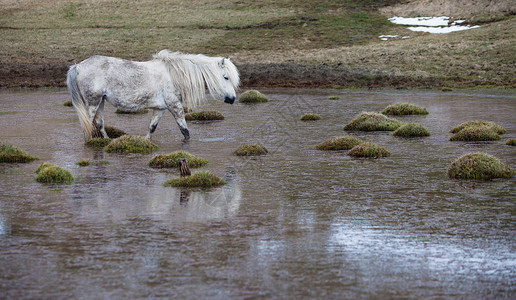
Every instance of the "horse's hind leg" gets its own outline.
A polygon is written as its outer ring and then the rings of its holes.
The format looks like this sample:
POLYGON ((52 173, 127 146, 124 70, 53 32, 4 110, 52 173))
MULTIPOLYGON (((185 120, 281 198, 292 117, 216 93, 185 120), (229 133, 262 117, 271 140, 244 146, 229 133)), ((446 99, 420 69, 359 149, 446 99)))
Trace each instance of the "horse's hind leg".
POLYGON ((149 132, 146 137, 146 138, 150 140, 152 135, 156 129, 159 122, 159 121, 163 115, 165 113, 166 109, 154 109, 153 114, 149 128, 149 132))
POLYGON ((190 136, 189 131, 187 127, 186 120, 185 120, 183 107, 179 101, 176 101, 175 103, 168 105, 168 108, 174 117, 185 139, 186 140, 190 139, 190 136))

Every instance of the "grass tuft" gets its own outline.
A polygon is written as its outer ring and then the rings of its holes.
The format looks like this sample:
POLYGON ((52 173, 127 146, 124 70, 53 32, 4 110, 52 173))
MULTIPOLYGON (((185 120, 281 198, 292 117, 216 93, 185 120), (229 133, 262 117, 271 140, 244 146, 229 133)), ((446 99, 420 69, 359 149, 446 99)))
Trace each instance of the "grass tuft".
POLYGON ((393 131, 397 129, 401 126, 405 124, 404 122, 391 118, 386 117, 385 115, 374 112, 362 112, 349 123, 344 127, 344 130, 372 131, 393 131))
POLYGON ((43 183, 56 183, 71 184, 74 179, 70 171, 56 165, 50 163, 44 162, 37 168, 36 172, 37 176, 36 177, 36 181, 43 183))
POLYGON ((313 113, 308 113, 301 116, 300 120, 303 121, 312 121, 319 120, 322 118, 318 115, 313 113))
POLYGON ((224 120, 224 115, 221 113, 217 111, 199 111, 197 112, 192 112, 185 114, 185 120, 190 121, 196 120, 197 121, 205 121, 220 120, 224 120))
POLYGON ((269 100, 265 95, 260 92, 256 90, 248 90, 241 94, 241 95, 239 99, 239 102, 244 103, 261 103, 268 102, 269 100))
POLYGON ((451 141, 493 141, 501 139, 500 135, 496 132, 493 127, 483 126, 469 126, 471 127, 466 127, 461 130, 453 135, 453 136, 448 139, 451 141))
POLYGON ((381 113, 387 115, 424 115, 428 114, 428 112, 425 108, 409 103, 395 103, 397 104, 392 104, 386 107, 381 113))
POLYGON ((327 140, 317 145, 316 148, 319 150, 348 150, 362 143, 364 143, 364 141, 356 137, 350 136, 346 136, 342 137, 334 137, 327 140))
POLYGON ((423 137, 430 136, 430 133, 427 128, 420 124, 414 123, 409 123, 404 125, 403 125, 397 129, 392 133, 395 136, 406 138, 419 137, 423 137))
POLYGON ((188 166, 192 168, 196 168, 201 167, 208 164, 208 160, 191 154, 187 152, 181 151, 177 151, 167 154, 160 154, 153 157, 149 164, 150 167, 159 168, 171 168, 180 167, 180 159, 186 159, 188 166))
POLYGON ((226 184, 226 182, 208 171, 201 171, 193 174, 193 175, 185 177, 174 178, 167 180, 164 184, 164 186, 179 187, 192 187, 190 188, 198 187, 202 187, 204 188, 220 186, 226 184))
POLYGON ((145 114, 149 112, 149 111, 150 110, 146 109, 135 111, 126 111, 118 109, 114 112, 118 114, 145 114))
POLYGON ((34 160, 37 160, 39 158, 33 157, 23 150, 18 148, 14 146, 4 144, 0 144, 0 163, 25 163, 30 162, 34 160))
POLYGON ((516 146, 516 138, 511 138, 513 139, 510 139, 505 142, 505 145, 516 146))
POLYGON ((376 158, 386 157, 391 155, 391 154, 388 150, 381 146, 370 142, 364 142, 352 148, 348 153, 351 156, 357 157, 376 158))
POLYGON ((72 101, 70 100, 66 101, 63 103, 63 106, 70 107, 74 106, 73 105, 72 101))
POLYGON ((468 153, 458 158, 451 163, 448 169, 448 176, 453 179, 466 179, 487 180, 491 180, 495 178, 511 178, 514 174, 514 170, 494 156, 483 153, 468 153))
POLYGON ((82 167, 86 166, 99 165, 104 165, 109 164, 109 162, 104 160, 100 161, 99 161, 81 160, 75 163, 75 164, 82 167))
POLYGON ((114 139, 122 136, 127 134, 122 130, 118 129, 114 127, 109 126, 105 126, 105 129, 107 134, 109 138, 114 139))
POLYGON ((93 138, 89 140, 84 143, 88 146, 97 147, 104 147, 108 145, 111 141, 111 139, 107 138, 93 138))
POLYGON ((332 96, 328 97, 328 100, 338 100, 342 99, 338 96, 332 96))
POLYGON ((268 150, 264 147, 260 145, 256 144, 246 144, 237 149, 234 153, 235 155, 240 156, 253 156, 264 155, 268 153, 268 150))
POLYGON ((459 125, 455 127, 450 130, 450 133, 457 133, 463 129, 467 127, 489 127, 493 129, 496 133, 501 134, 505 134, 507 130, 503 127, 493 122, 481 120, 476 120, 478 121, 470 121, 462 123, 459 125))
POLYGON ((109 153, 149 153, 154 151, 158 149, 158 146, 146 138, 145 137, 130 135, 124 135, 120 137, 111 141, 103 150, 109 153))

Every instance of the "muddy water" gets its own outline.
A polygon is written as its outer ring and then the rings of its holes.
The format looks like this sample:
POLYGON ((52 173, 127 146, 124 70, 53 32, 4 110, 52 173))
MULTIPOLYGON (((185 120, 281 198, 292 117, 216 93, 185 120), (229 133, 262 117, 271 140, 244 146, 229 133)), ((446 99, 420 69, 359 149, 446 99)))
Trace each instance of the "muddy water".
MULTIPOLYGON (((78 120, 73 109, 61 105, 69 97, 65 91, 0 92, 0 141, 21 147, 42 159, 31 164, 0 164, 0 298, 31 298, 64 299, 170 297, 193 298, 420 298, 424 297, 499 298, 516 296, 516 179, 479 182, 448 180, 445 170, 452 159, 471 151, 487 152, 516 168, 516 149, 500 142, 484 143, 459 143, 447 141, 449 128, 475 118, 495 121, 509 130, 502 140, 516 137, 516 96, 508 92, 488 91, 437 92, 433 91, 355 90, 263 90, 273 101, 257 105, 227 104, 212 100, 201 108, 219 110, 227 117, 224 121, 212 123, 189 123, 192 140, 183 144, 179 130, 168 113, 162 120, 154 136, 160 154, 182 149, 209 159, 209 165, 203 168, 227 179, 229 185, 217 189, 188 191, 161 186, 165 180, 179 175, 176 170, 155 170, 146 165, 153 155, 129 155, 109 154, 84 146, 78 120), (406 140, 393 137, 386 133, 351 133, 364 139, 383 145, 393 153, 391 157, 378 160, 352 159, 343 152, 320 152, 313 147, 330 136, 344 135, 343 126, 360 111, 380 111, 389 103, 406 101, 427 107, 430 115, 400 118, 424 124, 433 135, 427 138, 406 140), (71 186, 49 186, 34 182, 34 171, 41 161, 50 161, 71 170, 76 179, 71 186), (249 159, 236 157, 231 154, 239 145, 258 141, 271 151, 266 157, 249 159), (314 112, 323 116, 321 121, 305 123, 297 120, 304 112, 314 112), (110 161, 108 165, 80 167, 74 164, 81 159, 110 161), (342 100, 327 100, 336 94, 342 100)), ((106 123, 132 134, 144 135, 151 115, 117 115, 112 107, 107 107, 106 123)))

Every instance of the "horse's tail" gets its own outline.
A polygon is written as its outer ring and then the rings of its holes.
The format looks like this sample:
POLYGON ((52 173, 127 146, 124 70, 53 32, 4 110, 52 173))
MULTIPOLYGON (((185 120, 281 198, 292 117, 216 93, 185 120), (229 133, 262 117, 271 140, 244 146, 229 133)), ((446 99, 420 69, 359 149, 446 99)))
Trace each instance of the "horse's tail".
POLYGON ((94 129, 93 125, 90 119, 88 111, 83 97, 79 89, 77 81, 77 64, 70 67, 67 73, 67 84, 70 94, 73 105, 77 112, 81 126, 83 130, 85 137, 87 141, 93 137, 94 129))

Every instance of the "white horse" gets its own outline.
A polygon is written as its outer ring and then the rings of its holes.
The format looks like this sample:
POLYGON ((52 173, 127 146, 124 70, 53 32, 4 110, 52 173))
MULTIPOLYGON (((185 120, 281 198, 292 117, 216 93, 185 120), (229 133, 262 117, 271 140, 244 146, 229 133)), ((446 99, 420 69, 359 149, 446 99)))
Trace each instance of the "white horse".
POLYGON ((78 114, 81 125, 87 141, 99 133, 104 137, 108 137, 104 127, 103 110, 105 101, 124 111, 138 111, 146 108, 154 110, 147 137, 149 140, 157 126, 160 119, 167 109, 172 113, 185 139, 189 139, 190 135, 185 121, 183 108, 192 109, 201 103, 206 99, 205 87, 213 97, 224 97, 224 102, 233 104, 236 97, 236 90, 239 85, 239 73, 234 64, 227 58, 187 54, 163 50, 153 56, 153 60, 145 62, 136 62, 113 57, 95 56, 89 58, 76 65, 71 66, 67 74, 67 84, 73 104, 78 114))

